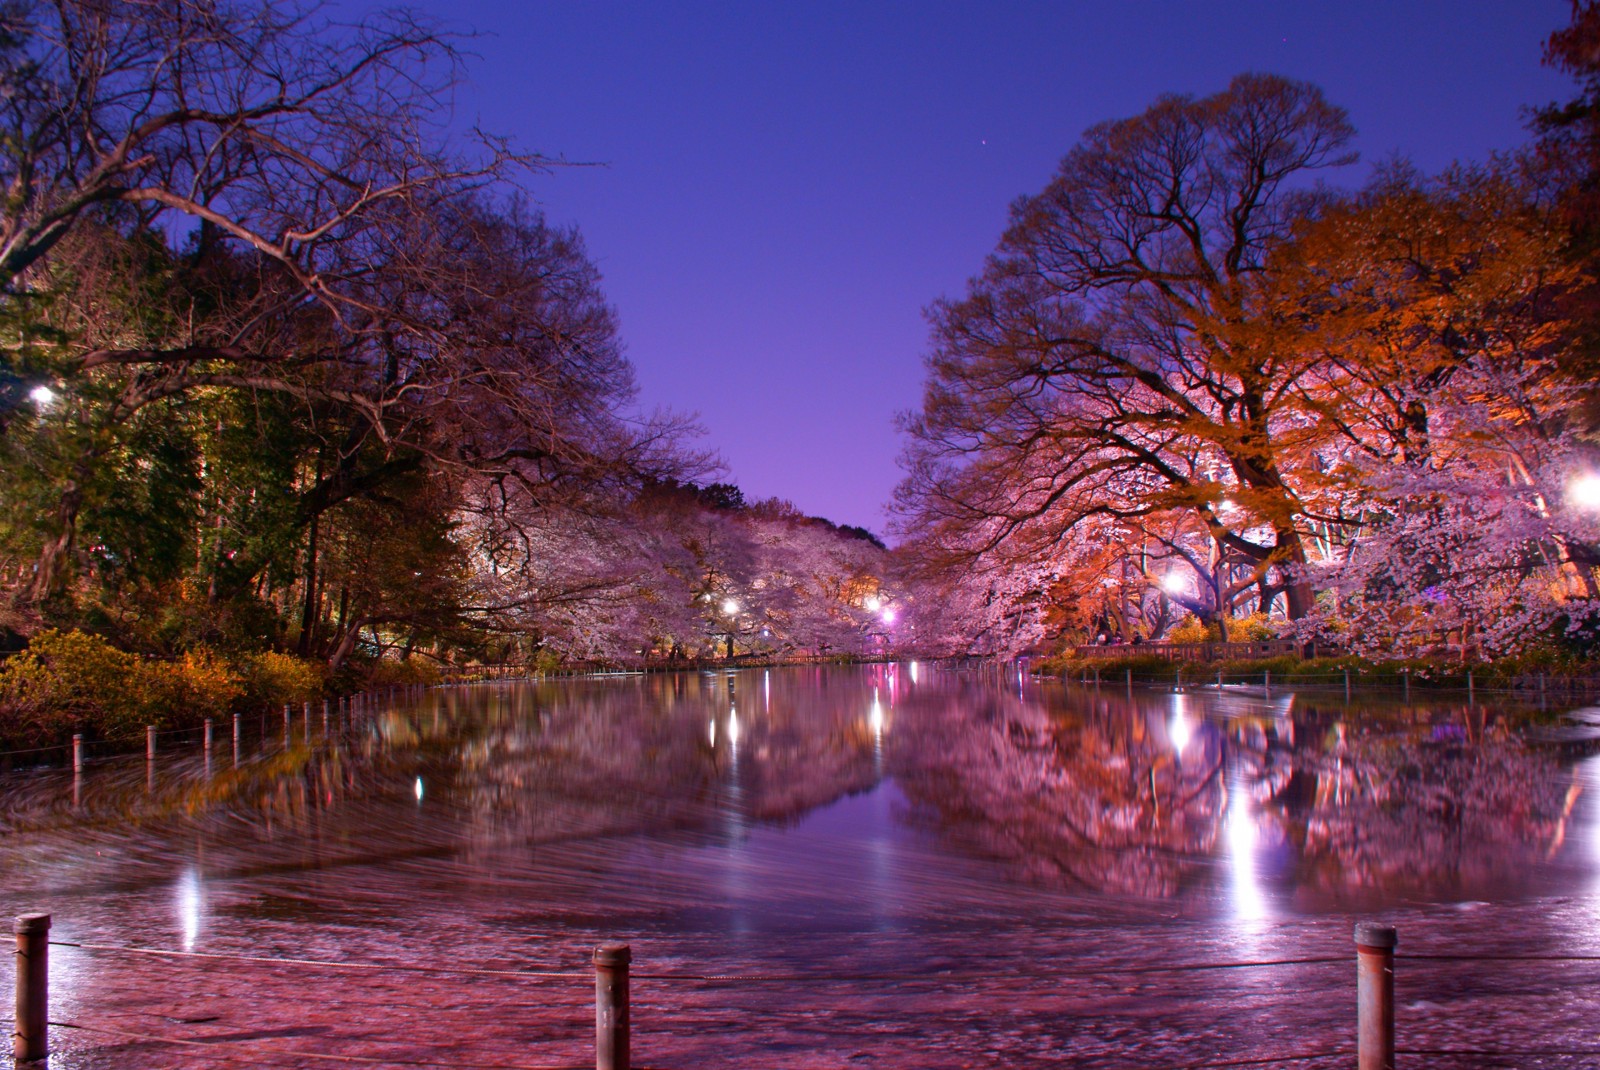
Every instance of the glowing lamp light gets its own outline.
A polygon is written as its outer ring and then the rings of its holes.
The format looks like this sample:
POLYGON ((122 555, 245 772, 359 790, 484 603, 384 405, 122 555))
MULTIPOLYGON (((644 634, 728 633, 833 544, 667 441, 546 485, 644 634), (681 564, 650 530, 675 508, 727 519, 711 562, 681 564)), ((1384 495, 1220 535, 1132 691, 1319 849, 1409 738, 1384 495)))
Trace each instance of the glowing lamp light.
POLYGON ((886 607, 881 612, 881 618, 885 624, 893 624, 897 616, 896 611, 892 608, 886 607))
POLYGON ((1162 587, 1170 593, 1180 593, 1187 589, 1187 585, 1183 578, 1175 573, 1170 573, 1162 579, 1162 587))
POLYGON ((721 608, 724 613, 730 615, 739 613, 740 605, 736 600, 730 598, 724 601, 721 608))
POLYGON ((38 406, 43 407, 50 405, 55 399, 55 392, 49 387, 45 385, 40 385, 33 388, 29 394, 30 399, 38 406))
POLYGON ((1592 511, 1600 511, 1600 474, 1591 473, 1577 478, 1569 484, 1568 492, 1570 501, 1580 508, 1592 511))
POLYGON ((878 612, 882 605, 881 599, 876 596, 871 596, 866 599, 865 606, 869 612, 878 612))

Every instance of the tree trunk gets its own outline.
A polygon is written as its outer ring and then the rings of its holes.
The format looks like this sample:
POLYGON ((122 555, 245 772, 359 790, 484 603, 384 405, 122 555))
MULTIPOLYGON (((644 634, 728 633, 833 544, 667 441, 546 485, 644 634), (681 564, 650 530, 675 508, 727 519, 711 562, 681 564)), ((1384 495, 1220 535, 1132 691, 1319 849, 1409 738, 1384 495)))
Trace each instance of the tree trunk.
POLYGON ((83 487, 79 479, 75 477, 67 480, 57 506, 55 518, 56 533, 42 546, 36 565, 34 577, 26 596, 30 605, 38 605, 59 591, 64 579, 65 569, 75 541, 76 521, 83 503, 83 487))
MULTIPOLYGON (((319 509, 311 513, 308 526, 308 538, 305 577, 305 588, 302 612, 301 631, 298 649, 299 656, 306 657, 310 655, 316 624, 318 600, 317 595, 320 518, 321 513, 319 509)), ((316 485, 320 486, 323 475, 322 459, 319 453, 316 470, 316 485)))

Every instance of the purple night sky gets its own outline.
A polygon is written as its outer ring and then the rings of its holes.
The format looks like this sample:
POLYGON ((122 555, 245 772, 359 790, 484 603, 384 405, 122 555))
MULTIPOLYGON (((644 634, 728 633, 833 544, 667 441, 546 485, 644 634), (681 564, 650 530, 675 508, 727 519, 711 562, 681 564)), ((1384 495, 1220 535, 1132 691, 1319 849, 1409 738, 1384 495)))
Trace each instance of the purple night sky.
POLYGON ((1568 81, 1539 65, 1542 40, 1569 17, 1566 0, 1421 0, 971 2, 636 3, 565 0, 421 0, 420 10, 481 33, 458 115, 540 153, 606 166, 563 169, 530 190, 552 220, 579 225, 619 315, 645 406, 696 412, 747 497, 785 496, 806 512, 883 531, 900 445, 893 415, 919 404, 925 332, 921 309, 937 296, 958 293, 996 243, 1013 197, 1038 191, 1086 126, 1140 112, 1161 92, 1213 93, 1241 70, 1271 71, 1317 83, 1353 116, 1363 160, 1334 181, 1357 185, 1375 160, 1402 153, 1429 172, 1523 142, 1522 108, 1571 94, 1568 81))

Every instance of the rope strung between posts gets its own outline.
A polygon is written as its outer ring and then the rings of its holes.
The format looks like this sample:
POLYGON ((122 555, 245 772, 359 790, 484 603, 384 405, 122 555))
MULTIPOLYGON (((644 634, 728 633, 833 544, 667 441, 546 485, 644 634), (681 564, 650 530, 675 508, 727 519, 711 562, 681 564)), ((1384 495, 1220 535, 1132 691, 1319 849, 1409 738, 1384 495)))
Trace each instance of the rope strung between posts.
POLYGON ((1600 962, 1600 955, 1568 955, 1512 954, 1472 955, 1443 953, 1431 954, 1401 954, 1397 951, 1395 956, 1397 960, 1453 962, 1488 961, 1561 962, 1600 962))
POLYGON ((160 957, 235 961, 261 964, 310 966, 348 970, 380 971, 502 977, 524 979, 554 979, 592 981, 593 973, 513 970, 491 970, 457 967, 373 964, 296 958, 179 951, 141 947, 50 941, 50 946, 108 953, 142 954, 160 957))
MULTIPOLYGON (((558 971, 494 970, 440 966, 396 965, 327 960, 183 951, 132 946, 50 941, 50 946, 105 953, 139 954, 178 959, 188 958, 276 965, 294 965, 347 970, 410 972, 527 979, 592 980, 593 974, 558 971)), ((993 970, 979 973, 929 973, 851 974, 843 973, 741 974, 631 973, 634 980, 687 981, 713 983, 764 982, 917 982, 936 983, 997 979, 993 970)), ((1317 956, 1270 960, 1088 968, 1075 970, 1079 976, 1118 976, 1309 965, 1347 964, 1346 957, 1317 956)))
POLYGON ((1600 1048, 1561 1049, 1547 1048, 1524 1048, 1513 1051, 1468 1049, 1404 1049, 1396 1048, 1395 1053, 1399 1055, 1442 1056, 1483 1056, 1509 1058, 1532 1056, 1581 1056, 1600 1055, 1600 1048))
MULTIPOLYGON (((866 982, 870 981, 901 982, 939 982, 1000 979, 993 970, 978 973, 829 974, 819 973, 789 974, 702 974, 633 972, 631 976, 637 980, 690 981, 721 983, 728 982, 866 982)), ((1286 959, 1128 966, 1074 967, 1075 976, 1127 976, 1163 973, 1196 972, 1303 965, 1348 964, 1347 957, 1318 956, 1286 959)), ((1059 983, 1064 978, 1047 978, 1053 983, 1059 983)), ((1009 983, 1015 983, 1015 978, 1004 978, 1009 983)))
POLYGON ((1263 1057, 1176 1065, 1171 1070, 1224 1070, 1230 1068, 1337 1059, 1347 1059, 1357 1054, 1352 1048, 1323 1052, 1308 1052, 1282 1056, 1263 1057))
MULTIPOLYGON (((358 1056, 311 1052, 251 1044, 243 1046, 245 1051, 274 1057, 368 1065, 383 1065, 436 1068, 462 1068, 466 1070, 588 1070, 582 1065, 487 1063, 465 1062, 454 1056, 437 1060, 418 1060, 395 1057, 358 1056)), ((236 1057, 226 1054, 225 1045, 241 1045, 241 1041, 198 1040, 116 1030, 65 1021, 50 1021, 51 1026, 134 1041, 204 1048, 215 1054, 220 1050, 224 1058, 236 1057)))

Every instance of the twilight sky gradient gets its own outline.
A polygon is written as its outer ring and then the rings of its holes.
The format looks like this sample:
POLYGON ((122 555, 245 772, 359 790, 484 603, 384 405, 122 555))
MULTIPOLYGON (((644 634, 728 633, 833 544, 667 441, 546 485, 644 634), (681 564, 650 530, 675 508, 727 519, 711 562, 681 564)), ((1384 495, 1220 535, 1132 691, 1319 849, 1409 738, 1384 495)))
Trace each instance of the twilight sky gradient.
POLYGON ((1317 83, 1353 116, 1363 160, 1334 181, 1358 185, 1373 162, 1400 153, 1429 171, 1523 142, 1522 107, 1570 95, 1570 83, 1539 65, 1542 39, 1568 19, 1567 0, 1059 0, 1055 2, 811 0, 706 3, 693 0, 419 0, 421 11, 484 34, 458 105, 461 119, 510 136, 524 149, 605 166, 562 170, 531 189, 551 220, 579 225, 618 311, 645 405, 696 411, 747 497, 785 496, 807 512, 883 532, 900 443, 892 417, 920 403, 925 304, 960 290, 998 240, 1012 198, 1038 191, 1086 126, 1140 112, 1164 91, 1210 94, 1241 70, 1269 71, 1317 83))

